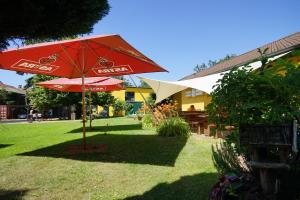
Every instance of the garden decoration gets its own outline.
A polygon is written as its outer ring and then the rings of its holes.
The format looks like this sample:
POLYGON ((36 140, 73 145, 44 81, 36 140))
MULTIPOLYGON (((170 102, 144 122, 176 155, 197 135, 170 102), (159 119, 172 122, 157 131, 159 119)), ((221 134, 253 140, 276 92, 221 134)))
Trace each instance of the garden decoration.
MULTIPOLYGON (((81 78, 82 86, 85 87, 85 78, 88 77, 111 76, 117 76, 150 72, 160 72, 167 71, 145 56, 129 44, 120 35, 103 35, 77 39, 67 40, 37 44, 3 51, 0 52, 0 69, 10 70, 36 74, 41 74, 71 78, 81 78)), ((83 129, 83 147, 86 148, 85 131, 86 112, 85 107, 85 90, 83 90, 82 93, 83 129)))
POLYGON ((122 86, 123 81, 118 79, 107 77, 91 77, 85 79, 86 83, 84 87, 81 84, 81 79, 79 78, 72 79, 62 78, 55 79, 38 83, 37 84, 37 85, 42 86, 49 89, 61 91, 66 92, 81 92, 84 90, 89 93, 89 102, 90 124, 90 128, 92 128, 92 118, 91 99, 92 101, 91 94, 93 92, 104 92, 124 89, 123 84, 122 86))

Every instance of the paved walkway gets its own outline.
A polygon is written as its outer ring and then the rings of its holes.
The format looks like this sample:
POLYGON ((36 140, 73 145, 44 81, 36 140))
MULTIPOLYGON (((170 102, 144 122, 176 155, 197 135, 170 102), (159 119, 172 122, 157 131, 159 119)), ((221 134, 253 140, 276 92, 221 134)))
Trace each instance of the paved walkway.
POLYGON ((57 118, 52 118, 54 119, 42 120, 37 120, 30 122, 26 119, 10 119, 0 120, 0 124, 18 124, 33 123, 45 123, 63 121, 68 121, 66 120, 60 120, 57 118))

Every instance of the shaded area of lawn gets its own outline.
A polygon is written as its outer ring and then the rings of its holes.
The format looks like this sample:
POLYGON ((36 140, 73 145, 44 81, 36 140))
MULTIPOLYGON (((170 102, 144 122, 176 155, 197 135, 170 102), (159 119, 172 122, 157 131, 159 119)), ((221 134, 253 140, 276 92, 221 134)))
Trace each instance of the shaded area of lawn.
MULTIPOLYGON (((92 128, 88 127, 86 127, 86 130, 89 132, 104 132, 117 131, 121 131, 138 130, 142 130, 142 124, 140 123, 138 124, 128 124, 114 125, 110 125, 104 124, 101 126, 93 126, 92 128)), ((82 133, 82 128, 77 128, 67 132, 70 133, 82 133)))
POLYGON ((150 190, 145 192, 144 194, 125 198, 127 200, 152 200, 156 199, 169 200, 182 199, 186 200, 205 199, 209 193, 211 189, 206 185, 210 185, 216 181, 217 175, 216 173, 199 173, 199 174, 188 176, 183 176, 178 180, 174 182, 170 183, 161 183, 157 185, 150 190))
POLYGON ((0 149, 3 148, 8 147, 14 145, 12 144, 0 144, 0 149))
POLYGON ((65 153, 65 149, 73 145, 82 145, 82 139, 73 140, 32 151, 23 153, 17 155, 49 157, 62 158, 85 161, 98 162, 127 163, 144 164, 166 166, 174 166, 176 160, 179 154, 187 142, 187 138, 165 138, 154 135, 141 135, 107 134, 98 134, 93 136, 87 137, 87 144, 103 144, 107 146, 107 151, 104 153, 86 153, 71 155, 65 153))
POLYGON ((24 197, 29 190, 25 189, 19 190, 4 190, 0 189, 0 200, 19 200, 23 199, 23 195, 24 197))

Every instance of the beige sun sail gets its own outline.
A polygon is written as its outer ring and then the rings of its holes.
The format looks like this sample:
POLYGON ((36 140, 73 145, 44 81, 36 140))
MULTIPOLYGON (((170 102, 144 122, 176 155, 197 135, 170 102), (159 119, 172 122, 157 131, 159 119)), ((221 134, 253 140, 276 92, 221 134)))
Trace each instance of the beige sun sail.
MULTIPOLYGON (((186 80, 178 81, 167 81, 151 79, 142 77, 137 77, 140 79, 145 82, 153 89, 156 94, 156 102, 154 103, 158 103, 163 100, 173 95, 174 94, 184 90, 188 88, 191 88, 199 90, 208 94, 210 94, 214 89, 214 85, 216 85, 217 81, 222 78, 225 73, 230 71, 226 71, 224 72, 218 73, 205 76, 186 80)), ((262 66, 260 60, 249 64, 253 70, 258 68, 262 66)), ((285 55, 290 53, 291 51, 276 56, 268 59, 268 62, 273 61, 285 55)))

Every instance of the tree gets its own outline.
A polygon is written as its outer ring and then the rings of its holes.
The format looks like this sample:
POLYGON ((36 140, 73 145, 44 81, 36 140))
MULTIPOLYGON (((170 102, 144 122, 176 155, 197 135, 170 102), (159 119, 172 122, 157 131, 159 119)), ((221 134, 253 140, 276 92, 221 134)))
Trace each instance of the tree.
POLYGON ((39 86, 36 86, 36 83, 54 79, 58 77, 56 77, 44 75, 34 75, 34 76, 28 79, 27 78, 26 88, 29 88, 28 92, 28 96, 30 103, 31 106, 41 112, 50 108, 61 106, 69 106, 74 104, 77 105, 81 102, 81 93, 66 92, 62 92, 54 90, 50 90, 39 86))
POLYGON ((218 60, 209 60, 207 64, 205 63, 203 63, 199 65, 198 64, 194 67, 193 71, 194 69, 194 73, 195 71, 196 73, 202 71, 219 63, 230 59, 236 56, 235 54, 227 54, 225 57, 218 60))
MULTIPOLYGON (((230 125, 237 127, 241 124, 280 124, 289 123, 295 119, 300 120, 300 114, 299 110, 300 106, 300 74, 299 65, 292 63, 292 61, 288 59, 278 59, 277 61, 268 65, 264 65, 262 60, 263 67, 253 72, 250 67, 234 68, 224 74, 223 78, 218 81, 214 88, 214 90, 211 94, 212 99, 211 103, 206 107, 211 121, 220 127, 230 125)), ((290 56, 299 56, 300 52, 296 51, 290 54, 290 56)))
POLYGON ((111 92, 99 92, 97 93, 93 93, 92 96, 93 100, 92 101, 93 104, 98 105, 103 107, 107 107, 114 104, 116 100, 114 97, 115 96, 112 96, 111 92))
POLYGON ((0 89, 0 104, 6 104, 8 93, 7 91, 1 88, 0 89))
POLYGON ((15 39, 26 40, 36 39, 47 40, 51 39, 54 40, 64 37, 73 36, 91 33, 93 29, 93 25, 96 23, 109 13, 110 8, 107 0, 87 0, 83 1, 77 0, 59 0, 47 1, 27 0, 15 1, 5 0, 1 2, 0 15, 0 25, 1 29, 0 34, 0 49, 6 48, 9 44, 9 42, 15 39))
POLYGON ((113 108, 115 117, 116 116, 122 116, 122 113, 121 112, 125 110, 125 108, 126 102, 122 100, 117 99, 114 103, 113 108))
POLYGON ((152 107, 156 106, 155 105, 156 98, 156 94, 153 92, 151 93, 150 94, 146 100, 146 103, 152 107))
POLYGON ((208 66, 204 63, 200 64, 199 66, 198 63, 194 69, 195 72, 199 72, 204 70, 208 68, 208 66))

